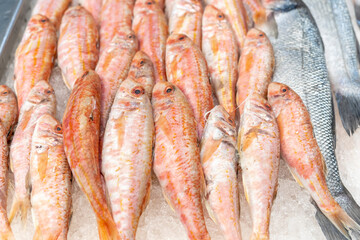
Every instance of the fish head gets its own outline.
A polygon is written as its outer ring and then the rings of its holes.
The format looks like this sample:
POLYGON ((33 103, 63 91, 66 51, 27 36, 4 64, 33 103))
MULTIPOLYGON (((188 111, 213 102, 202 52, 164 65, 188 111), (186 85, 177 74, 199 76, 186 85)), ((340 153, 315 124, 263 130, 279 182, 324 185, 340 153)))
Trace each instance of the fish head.
POLYGON ((42 81, 37 82, 33 88, 31 90, 27 98, 27 101, 33 104, 38 104, 44 102, 55 102, 55 94, 54 90, 48 82, 44 80, 40 80, 42 81))
POLYGON ((227 21, 224 13, 212 5, 207 5, 204 12, 203 17, 204 25, 211 25, 215 24, 218 25, 222 25, 223 23, 227 23, 227 21))
POLYGON ((52 115, 48 114, 43 114, 37 121, 33 137, 33 143, 37 152, 41 153, 51 146, 55 146, 63 143, 63 133, 62 126, 52 115))
POLYGON ((272 107, 266 99, 261 95, 257 93, 252 93, 252 94, 248 96, 244 102, 244 108, 243 112, 241 116, 241 124, 240 122, 241 127, 250 128, 260 128, 268 123, 272 124, 275 120, 275 117, 272 110, 272 107), (246 122, 246 124, 243 123, 246 122))
POLYGON ((137 0, 134 7, 134 15, 142 14, 140 13, 143 12, 143 14, 146 14, 150 12, 156 12, 157 10, 161 10, 161 9, 157 2, 153 0, 137 0))
POLYGON ((265 33, 260 30, 256 29, 257 28, 253 28, 251 29, 250 29, 246 36, 245 42, 245 46, 248 47, 254 47, 258 48, 262 46, 266 46, 270 45, 271 47, 271 44, 265 33))
POLYGON ((166 51, 170 51, 173 53, 177 53, 187 48, 192 45, 196 45, 193 42, 187 35, 183 34, 176 34, 172 33, 168 38, 166 44, 166 51))
POLYGON ((128 75, 135 78, 146 77, 154 77, 154 67, 152 62, 148 55, 146 53, 142 51, 138 51, 135 55, 131 63, 130 69, 128 75))
POLYGON ((27 28, 25 34, 30 33, 38 32, 43 30, 44 29, 52 28, 53 30, 54 31, 55 31, 55 27, 47 17, 43 15, 39 14, 35 14, 35 15, 31 17, 27 25, 27 28))
POLYGON ((95 85, 96 91, 99 92, 100 92, 101 87, 101 83, 99 75, 94 71, 92 70, 88 70, 84 72, 83 75, 78 78, 75 82, 73 89, 73 91, 77 90, 82 88, 82 86, 93 85, 95 85))
POLYGON ((111 47, 116 48, 133 49, 137 49, 138 47, 138 40, 134 31, 130 29, 126 29, 128 30, 122 30, 117 32, 112 40, 110 44, 111 47))
POLYGON ((181 90, 179 89, 173 84, 169 82, 165 81, 161 81, 157 83, 156 83, 153 89, 152 96, 152 101, 153 107, 154 109, 165 110, 171 107, 176 101, 176 99, 180 99, 176 96, 179 94, 182 94, 181 90))
POLYGON ((268 100, 273 109, 275 116, 278 116, 283 108, 293 100, 296 94, 291 88, 284 84, 273 82, 269 84, 268 91, 268 100))
POLYGON ((130 77, 129 77, 123 81, 120 86, 117 93, 114 103, 122 108, 134 110, 135 109, 137 109, 147 101, 149 101, 148 97, 148 93, 146 91, 145 87, 140 83, 136 82, 134 78, 130 77))
POLYGON ((16 103, 16 97, 14 93, 8 86, 4 85, 0 85, 0 104, 5 103, 9 103, 11 102, 16 103))
POLYGON ((63 17, 76 18, 77 18, 85 14, 90 14, 92 16, 83 6, 79 5, 75 6, 73 6, 68 8, 65 13, 63 17))

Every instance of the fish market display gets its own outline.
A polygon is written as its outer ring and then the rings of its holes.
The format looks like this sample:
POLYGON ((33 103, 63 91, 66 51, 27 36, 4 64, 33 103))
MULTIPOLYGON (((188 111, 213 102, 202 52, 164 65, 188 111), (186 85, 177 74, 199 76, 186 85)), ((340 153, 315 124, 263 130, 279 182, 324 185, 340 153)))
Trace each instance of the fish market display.
POLYGON ((152 61, 154 65, 155 75, 156 82, 162 81, 166 81, 165 56, 166 40, 168 36, 168 27, 165 15, 164 13, 158 4, 152 0, 137 0, 134 9, 134 16, 133 23, 132 27, 136 34, 139 40, 140 49, 148 55, 152 61))
POLYGON ((265 22, 266 20, 266 10, 262 4, 260 0, 244 0, 244 2, 249 8, 251 12, 252 16, 252 18, 255 24, 261 24, 265 22))
POLYGON ((210 4, 214 6, 225 14, 225 15, 229 20, 231 24, 236 37, 239 49, 241 50, 244 44, 245 39, 247 32, 247 14, 242 2, 243 1, 237 0, 205 0, 205 4, 210 4))
POLYGON ((216 223, 218 223, 226 239, 241 240, 240 217, 240 208, 237 173, 238 169, 238 159, 236 147, 236 128, 234 120, 220 104, 212 109, 208 118, 207 122, 201 142, 201 160, 206 182, 206 206, 210 215, 216 223))
POLYGON ((203 36, 202 47, 204 55, 206 59, 210 75, 210 80, 217 98, 219 102, 231 116, 235 119, 236 103, 236 83, 238 75, 237 69, 238 57, 238 50, 235 36, 230 24, 223 13, 210 4, 205 9, 203 20, 202 32, 203 36))
POLYGON ((68 228, 71 212, 71 172, 67 162, 63 146, 63 141, 62 126, 55 118, 47 114, 43 114, 38 120, 33 135, 31 149, 30 168, 31 184, 32 188, 31 193, 31 200, 32 212, 35 228, 34 239, 67 239, 68 228))
POLYGON ((8 137, 17 121, 18 114, 17 103, 15 95, 10 88, 5 85, 0 85, 0 239, 14 239, 12 231, 8 220, 7 213, 7 207, 8 167, 9 150, 8 145, 8 137))
POLYGON ((126 79, 130 66, 132 59, 137 51, 138 43, 137 39, 133 31, 130 29, 116 35, 108 46, 103 52, 96 67, 96 71, 100 77, 101 81, 101 96, 100 101, 101 111, 101 115, 100 136, 102 136, 105 130, 106 124, 110 110, 118 88, 121 82, 126 79))
POLYGON ((22 220, 25 221, 30 204, 30 158, 32 137, 35 127, 37 121, 42 115, 46 114, 55 115, 56 107, 56 101, 53 88, 45 81, 39 81, 31 90, 20 111, 19 120, 12 142, 10 150, 10 168, 14 174, 15 182, 15 193, 9 217, 10 223, 13 219, 19 210, 20 211, 22 220))
POLYGON ((246 37, 244 47, 243 47, 238 67, 239 73, 239 77, 237 81, 237 93, 236 100, 241 115, 245 99, 251 94, 256 93, 264 97, 266 97, 268 84, 270 83, 274 71, 275 59, 272 45, 264 32, 253 28, 248 33, 246 37))
POLYGON ((155 128, 156 137, 154 153, 154 171, 158 179, 163 190, 164 196, 167 200, 169 204, 179 217, 187 232, 188 238, 192 240, 199 239, 210 239, 205 223, 201 201, 201 188, 205 185, 201 167, 199 149, 197 142, 196 127, 196 122, 191 108, 181 90, 171 83, 167 82, 159 82, 154 87, 152 97, 152 102, 154 114, 155 128))
POLYGON ((108 239, 119 239, 115 223, 106 202, 103 181, 102 183, 99 161, 100 103, 100 93, 101 85, 99 76, 93 71, 86 71, 76 82, 73 90, 71 94, 64 114, 63 121, 64 149, 72 172, 77 182, 89 201, 95 214, 97 220, 99 236, 101 240, 108 239))
POLYGON ((38 14, 40 14, 47 17, 54 25, 56 29, 58 29, 60 25, 62 17, 65 11, 68 7, 71 2, 71 0, 37 0, 37 2, 35 6, 33 11, 33 15, 38 14))
POLYGON ((327 187, 325 176, 326 166, 318 144, 313 134, 313 130, 309 114, 300 97, 286 85, 272 82, 269 86, 268 98, 270 103, 273 108, 279 127, 281 146, 281 156, 286 162, 292 174, 299 184, 309 191, 313 199, 322 212, 335 226, 344 236, 351 239, 347 232, 351 230, 360 231, 360 227, 340 206, 332 197, 330 192, 327 187))
POLYGON ((275 117, 270 106, 263 96, 256 93, 253 93, 246 99, 240 125, 238 139, 238 145, 245 196, 250 206, 253 227, 251 240, 262 239, 269 239, 269 227, 272 204, 277 192, 278 176, 280 157, 280 144, 279 131, 275 117))
POLYGON ((198 138, 201 139, 202 133, 205 126, 205 114, 212 109, 214 105, 211 86, 209 82, 209 76, 206 61, 201 51, 193 42, 190 38, 183 34, 173 34, 167 39, 166 50, 166 65, 167 79, 178 87, 184 94, 187 98, 193 111, 197 125, 198 138))
POLYGON ((37 15, 32 16, 28 23, 24 34, 15 54, 15 65, 14 69, 15 91, 17 95, 18 103, 18 109, 20 110, 30 91, 36 83, 43 80, 48 81, 50 77, 56 50, 56 30, 53 24, 45 16, 37 15))
POLYGON ((101 15, 102 5, 103 0, 79 0, 80 4, 90 13, 91 13, 97 25, 100 26, 101 15))
POLYGON ((358 50, 359 46, 356 39, 347 6, 345 0, 306 0, 305 2, 309 7, 315 19, 324 43, 326 62, 332 89, 335 96, 343 126, 349 135, 354 133, 360 123, 360 80, 358 50))
MULTIPOLYGON (((283 83, 287 85, 299 95, 303 101, 309 113, 314 132, 315 137, 325 162, 327 170, 326 175, 326 180, 330 193, 343 209, 358 223, 360 223, 360 209, 351 195, 342 184, 340 177, 335 154, 334 118, 333 105, 329 80, 328 79, 322 43, 319 32, 312 17, 308 9, 302 2, 295 0, 289 0, 275 6, 267 6, 273 9, 278 31, 278 36, 277 40, 273 42, 276 63, 273 81, 283 83)), ((326 220, 318 210, 317 218, 323 217, 319 222, 320 226, 327 228, 330 222, 323 224, 326 220)), ((331 231, 324 229, 324 235, 328 234, 331 231)))
POLYGON ((152 158, 152 151, 154 135, 154 124, 151 103, 144 87, 130 78, 127 78, 120 86, 113 104, 111 110, 105 133, 102 154, 102 166, 101 170, 105 180, 108 194, 109 194, 113 216, 121 239, 135 239, 136 232, 139 219, 146 207, 150 197, 152 158))
POLYGON ((64 82, 69 89, 72 89, 76 80, 83 75, 85 71, 95 69, 98 58, 98 41, 99 39, 97 26, 91 14, 81 6, 76 6, 68 9, 65 13, 61 23, 59 40, 58 45, 58 64, 62 71, 64 82))
POLYGON ((100 55, 102 55, 103 51, 108 48, 108 47, 116 36, 116 35, 120 33, 129 31, 131 29, 132 25, 133 11, 135 0, 103 0, 103 4, 101 12, 102 18, 101 17, 100 36, 100 55))
POLYGON ((138 51, 135 55, 131 63, 130 69, 128 75, 128 77, 132 77, 136 82, 141 83, 145 90, 145 92, 149 97, 151 100, 152 90, 155 83, 154 68, 154 67, 152 62, 148 55, 142 51, 138 51))
POLYGON ((187 35, 197 46, 201 47, 201 36, 202 14, 203 10, 202 7, 201 0, 166 0, 166 13, 169 20, 169 33, 183 34, 187 35))

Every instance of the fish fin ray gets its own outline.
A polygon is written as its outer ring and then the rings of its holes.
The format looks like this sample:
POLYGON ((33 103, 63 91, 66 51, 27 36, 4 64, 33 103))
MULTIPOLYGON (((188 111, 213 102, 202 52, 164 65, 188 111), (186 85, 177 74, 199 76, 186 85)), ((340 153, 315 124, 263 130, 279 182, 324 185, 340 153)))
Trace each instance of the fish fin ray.
POLYGON ((360 124, 360 86, 359 86, 354 89, 347 88, 343 88, 342 90, 335 93, 335 97, 337 102, 339 113, 343 126, 349 136, 353 134, 360 124))

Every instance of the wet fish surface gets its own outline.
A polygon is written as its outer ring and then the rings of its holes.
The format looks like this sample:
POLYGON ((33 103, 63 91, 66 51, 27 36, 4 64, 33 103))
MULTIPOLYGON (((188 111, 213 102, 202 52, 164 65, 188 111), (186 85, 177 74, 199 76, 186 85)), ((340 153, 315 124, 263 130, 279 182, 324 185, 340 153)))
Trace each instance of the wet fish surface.
POLYGON ((44 114, 38 119, 34 132, 32 140, 30 163, 31 187, 31 200, 33 221, 35 226, 34 240, 47 239, 67 239, 69 224, 71 213, 71 171, 67 162, 64 150, 62 128, 61 124, 52 116, 48 114, 44 114))
POLYGON ((177 214, 185 228, 189 239, 194 240, 202 239, 203 240, 210 239, 206 226, 201 201, 201 189, 205 185, 200 160, 200 152, 197 141, 196 128, 196 122, 191 108, 186 98, 179 88, 169 82, 159 82, 154 87, 152 97, 152 102, 155 125, 155 143, 153 168, 163 190, 164 196, 168 203, 177 214))
POLYGON ((14 132, 18 117, 17 99, 15 94, 11 89, 11 88, 5 85, 0 85, 0 122, 4 129, 6 135, 8 139, 10 138, 12 133, 14 132))
MULTIPOLYGON (((300 1, 290 0, 286 0, 277 5, 269 6, 274 12, 275 19, 277 24, 278 34, 277 39, 272 42, 275 54, 275 63, 276 63, 273 81, 282 83, 287 85, 299 95, 304 103, 309 113, 315 136, 317 143, 324 158, 327 170, 326 179, 327 185, 331 194, 344 210, 358 223, 360 223, 360 208, 341 182, 335 152, 335 133, 334 129, 335 123, 331 89, 328 78, 322 42, 319 32, 308 8, 300 1)), ((323 221, 327 220, 318 210, 317 217, 322 217, 323 221)), ((330 232, 326 230, 324 233, 330 232)))
POLYGON ((104 177, 111 204, 112 213, 119 233, 122 239, 135 239, 139 219, 147 204, 150 198, 152 159, 152 152, 154 137, 154 125, 151 102, 144 87, 129 76, 120 86, 113 103, 106 128, 102 153, 102 166, 101 170, 104 177))
POLYGON ((79 3, 90 13, 91 13, 97 25, 100 26, 101 14, 102 4, 103 0, 79 0, 79 3))
POLYGON ((201 150, 200 155, 206 183, 206 206, 210 216, 220 227, 224 235, 227 240, 241 240, 240 213, 240 205, 238 183, 238 154, 236 148, 236 129, 235 122, 231 116, 221 105, 217 105, 210 112, 201 142, 200 146, 201 150))
POLYGON ((67 9, 71 2, 71 0, 37 0, 37 2, 34 8, 32 13, 33 15, 38 14, 40 14, 47 17, 54 25, 57 30, 60 26, 61 20, 66 9, 67 9))

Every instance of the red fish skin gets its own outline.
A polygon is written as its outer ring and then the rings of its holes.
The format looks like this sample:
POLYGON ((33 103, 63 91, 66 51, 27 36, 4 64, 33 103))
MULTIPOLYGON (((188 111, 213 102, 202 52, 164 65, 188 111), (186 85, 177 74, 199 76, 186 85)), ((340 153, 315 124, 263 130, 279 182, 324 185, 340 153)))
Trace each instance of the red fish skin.
POLYGON ((32 15, 39 14, 40 14, 47 17, 54 25, 56 29, 59 29, 62 17, 66 9, 67 9, 71 2, 71 0, 38 0, 36 4, 32 13, 32 15))
POLYGON ((18 110, 20 110, 30 91, 35 85, 39 81, 43 80, 48 81, 50 77, 54 61, 56 50, 56 30, 54 26, 47 17, 39 14, 32 16, 28 23, 24 34, 15 54, 15 63, 14 72, 15 90, 18 100, 18 110))
POLYGON ((95 72, 90 70, 85 72, 76 82, 73 90, 70 96, 63 118, 64 149, 73 175, 77 182, 89 201, 93 209, 97 219, 99 236, 101 240, 110 239, 120 239, 116 229, 116 225, 113 219, 110 211, 108 207, 105 195, 103 182, 101 176, 99 158, 100 111, 100 101, 101 85, 99 76, 95 72))

